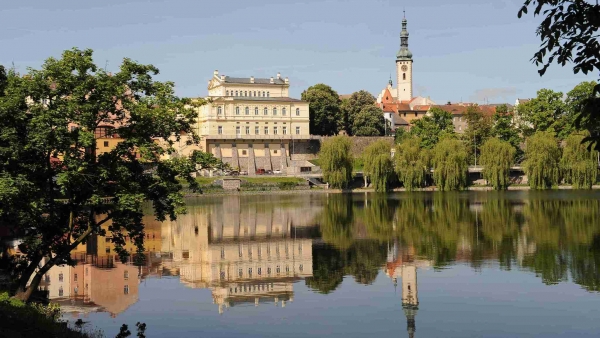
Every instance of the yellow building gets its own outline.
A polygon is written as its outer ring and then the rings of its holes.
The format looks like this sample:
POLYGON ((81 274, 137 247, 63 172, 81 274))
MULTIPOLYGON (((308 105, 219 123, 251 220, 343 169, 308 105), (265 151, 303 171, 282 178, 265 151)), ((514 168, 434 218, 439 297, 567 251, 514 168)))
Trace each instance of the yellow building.
POLYGON ((290 81, 279 74, 274 78, 238 78, 221 75, 216 70, 208 85, 207 103, 199 108, 196 132, 202 139, 199 147, 180 144, 179 154, 185 156, 197 149, 208 152, 235 168, 239 168, 253 174, 259 169, 284 171, 293 165, 296 144, 310 141, 309 120, 309 103, 289 97, 290 81))

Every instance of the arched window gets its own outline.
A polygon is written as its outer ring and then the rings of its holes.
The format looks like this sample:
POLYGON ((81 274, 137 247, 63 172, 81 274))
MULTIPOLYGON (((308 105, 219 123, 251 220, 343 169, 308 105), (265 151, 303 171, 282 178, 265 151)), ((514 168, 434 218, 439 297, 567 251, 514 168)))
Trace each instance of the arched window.
POLYGON ((229 96, 229 91, 227 89, 226 94, 226 96, 229 96))
POLYGON ((403 80, 406 80, 406 73, 403 73, 403 80))
POLYGON ((244 96, 248 96, 248 95, 247 91, 244 91, 244 96))
POLYGON ((245 107, 245 115, 249 115, 249 107, 245 107))
POLYGON ((264 90, 262 93, 263 98, 264 97, 266 96, 264 90))
POLYGON ((296 116, 300 116, 300 108, 296 108, 296 116))
POLYGON ((267 92, 267 97, 270 97, 270 92, 267 92))
POLYGON ((217 109, 218 116, 219 115, 223 114, 222 113, 222 107, 219 106, 217 109))
POLYGON ((254 109, 255 115, 259 115, 259 111, 258 107, 255 107, 255 111, 254 109))
POLYGON ((264 115, 268 115, 268 110, 266 106, 264 109, 264 115))
POLYGON ((256 91, 254 91, 254 95, 256 98, 256 91))
POLYGON ((286 109, 284 106, 282 109, 282 115, 285 116, 286 116, 286 109))
POLYGON ((236 115, 239 115, 240 113, 240 108, 238 107, 236 107, 236 115))
POLYGON ((236 89, 235 94, 235 96, 238 96, 238 91, 236 89))
POLYGON ((273 115, 277 115, 277 109, 275 106, 273 109, 273 115))

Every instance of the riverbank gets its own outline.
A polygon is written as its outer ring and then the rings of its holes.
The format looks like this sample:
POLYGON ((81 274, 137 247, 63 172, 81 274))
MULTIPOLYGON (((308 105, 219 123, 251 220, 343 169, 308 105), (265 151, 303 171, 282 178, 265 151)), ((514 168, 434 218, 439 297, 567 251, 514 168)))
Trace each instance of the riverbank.
POLYGON ((60 321, 60 310, 58 305, 51 305, 47 306, 33 303, 28 305, 21 301, 9 298, 8 292, 0 290, 0 338, 37 338, 41 337, 72 338, 99 338, 104 337, 101 331, 91 332, 80 332, 69 327, 66 322, 60 321))

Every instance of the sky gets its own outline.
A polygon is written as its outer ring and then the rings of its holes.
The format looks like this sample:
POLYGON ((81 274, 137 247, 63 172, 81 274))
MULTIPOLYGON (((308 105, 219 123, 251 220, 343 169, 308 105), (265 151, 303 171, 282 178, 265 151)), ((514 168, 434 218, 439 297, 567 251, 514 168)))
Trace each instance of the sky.
POLYGON ((447 102, 512 103, 518 98, 534 97, 538 89, 548 88, 566 93, 581 81, 596 80, 594 76, 574 75, 571 67, 552 66, 542 78, 530 60, 541 42, 534 32, 541 19, 530 14, 518 20, 517 13, 524 0, 362 0, 280 0, 214 0, 105 0, 101 1, 61 0, 0 0, 0 64, 10 66, 13 62, 18 71, 25 72, 28 67, 39 68, 47 57, 59 57, 62 51, 75 47, 94 49, 94 62, 110 71, 117 71, 122 59, 127 57, 145 64, 153 64, 160 69, 159 80, 175 82, 177 95, 191 97, 206 96, 208 82, 217 68, 220 74, 238 77, 272 77, 279 72, 290 79, 290 96, 298 98, 311 84, 326 83, 341 95, 364 89, 377 96, 395 73, 395 56, 399 48, 402 16, 405 9, 410 36, 409 48, 413 54, 413 94, 429 97, 440 105, 447 102))

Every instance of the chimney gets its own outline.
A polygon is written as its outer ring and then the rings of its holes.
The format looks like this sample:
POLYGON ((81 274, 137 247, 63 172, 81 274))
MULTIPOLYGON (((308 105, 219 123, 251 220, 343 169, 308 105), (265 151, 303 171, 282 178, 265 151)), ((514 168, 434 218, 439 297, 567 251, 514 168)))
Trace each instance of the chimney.
POLYGON ((250 78, 250 83, 255 83, 254 78, 252 75, 250 78))
POLYGON ((218 70, 215 70, 214 72, 214 76, 218 76, 218 70))
POLYGON ((278 71, 277 75, 277 79, 281 79, 281 75, 278 71))
POLYGON ((270 83, 273 84, 274 83, 274 79, 272 76, 270 79, 270 83))
POLYGON ((289 80, 287 76, 285 79, 285 84, 289 84, 289 80))
POLYGON ((221 75, 220 79, 221 77, 221 81, 225 81, 225 75, 221 75))

